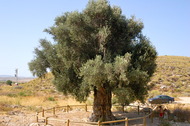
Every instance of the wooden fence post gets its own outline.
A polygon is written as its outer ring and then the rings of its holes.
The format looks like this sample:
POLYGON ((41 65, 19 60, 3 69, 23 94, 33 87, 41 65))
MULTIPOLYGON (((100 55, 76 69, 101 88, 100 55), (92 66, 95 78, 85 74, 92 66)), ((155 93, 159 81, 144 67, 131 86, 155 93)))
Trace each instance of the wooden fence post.
POLYGON ((85 106, 85 110, 87 113, 87 103, 85 106))
POLYGON ((66 111, 69 112, 69 110, 70 106, 68 104, 67 107, 66 111))
POLYGON ((128 126, 128 118, 125 118, 125 126, 128 126))
POLYGON ((37 111, 36 116, 36 121, 38 124, 38 115, 39 113, 37 111))
POLYGON ((70 120, 68 118, 67 122, 67 126, 71 125, 70 124, 70 120))
POLYGON ((44 117, 44 108, 42 111, 42 117, 44 117))
POLYGON ((143 120, 143 126, 146 126, 146 117, 144 117, 143 120))
POLYGON ((100 126, 101 122, 99 120, 98 122, 98 126, 100 126))
POLYGON ((151 118, 151 123, 153 123, 154 113, 152 111, 151 118))
POLYGON ((48 125, 48 117, 46 117, 45 121, 45 125, 48 125))
POLYGON ((139 105, 138 107, 138 116, 140 111, 139 109, 139 105))
POLYGON ((55 115, 55 107, 53 107, 53 115, 55 115))

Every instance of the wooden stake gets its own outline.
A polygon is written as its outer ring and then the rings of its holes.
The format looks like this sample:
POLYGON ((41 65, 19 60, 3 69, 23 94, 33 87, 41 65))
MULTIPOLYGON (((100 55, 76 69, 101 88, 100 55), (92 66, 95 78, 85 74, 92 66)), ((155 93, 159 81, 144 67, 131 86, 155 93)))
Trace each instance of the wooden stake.
POLYGON ((85 110, 87 113, 87 103, 85 106, 85 110))
POLYGON ((98 126, 100 126, 101 122, 99 120, 98 122, 98 126))
POLYGON ((44 117, 44 108, 42 111, 42 117, 44 117))
POLYGON ((146 117, 144 117, 143 120, 143 126, 146 126, 146 117))
POLYGON ((36 121, 38 124, 38 115, 39 113, 37 111, 36 116, 36 121))
POLYGON ((67 126, 69 126, 70 122, 69 118, 67 121, 67 126))
POLYGON ((53 107, 53 115, 55 115, 55 107, 53 107))
POLYGON ((125 120, 125 126, 128 126, 128 118, 125 118, 126 122, 125 120))
POLYGON ((139 105, 138 107, 138 116, 140 111, 139 109, 139 105))
POLYGON ((45 125, 48 125, 48 117, 46 117, 45 121, 45 125))

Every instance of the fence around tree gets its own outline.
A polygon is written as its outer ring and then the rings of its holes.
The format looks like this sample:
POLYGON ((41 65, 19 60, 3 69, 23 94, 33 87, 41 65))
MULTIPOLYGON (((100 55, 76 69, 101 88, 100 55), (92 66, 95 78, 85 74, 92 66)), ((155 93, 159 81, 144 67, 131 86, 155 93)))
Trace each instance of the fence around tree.
MULTIPOLYGON (((91 107, 91 105, 90 105, 86 105, 88 104, 84 105, 71 105, 55 107, 48 109, 43 109, 43 110, 36 113, 36 122, 39 123, 39 120, 43 120, 42 122, 46 124, 44 125, 48 125, 50 120, 51 121, 61 122, 67 126, 71 126, 71 122, 73 125, 74 123, 81 124, 97 125, 100 126, 104 124, 111 124, 124 122, 125 124, 125 126, 128 126, 129 121, 136 120, 143 120, 142 124, 144 125, 142 126, 146 126, 147 117, 148 118, 150 118, 152 123, 153 123, 154 113, 154 112, 157 107, 156 107, 148 114, 142 117, 132 118, 127 118, 120 120, 109 121, 101 122, 100 121, 96 122, 84 122, 72 121, 68 119, 66 120, 64 120, 56 118, 56 110, 64 109, 64 111, 69 112, 71 108, 76 107, 76 108, 80 107, 80 108, 82 107, 87 113, 88 109, 89 106, 91 107), (51 110, 51 116, 46 116, 46 112, 50 112, 51 110)), ((138 115, 140 112, 140 106, 133 106, 131 107, 136 107, 137 109, 138 115)), ((122 108, 122 109, 124 113, 124 107, 126 106, 119 106, 122 108)))

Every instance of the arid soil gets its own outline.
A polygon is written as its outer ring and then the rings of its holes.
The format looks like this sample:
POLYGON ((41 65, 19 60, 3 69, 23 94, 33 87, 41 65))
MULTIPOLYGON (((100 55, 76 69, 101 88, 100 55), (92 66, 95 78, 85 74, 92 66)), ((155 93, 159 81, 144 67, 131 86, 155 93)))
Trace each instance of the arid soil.
MULTIPOLYGON (((92 112, 92 111, 85 112, 84 110, 76 109, 73 110, 68 112, 64 112, 63 110, 56 112, 56 116, 53 116, 52 115, 52 112, 47 112, 46 111, 45 116, 52 116, 50 119, 55 119, 64 120, 62 121, 54 121, 50 120, 48 123, 49 125, 54 126, 62 126, 66 125, 66 122, 69 118, 70 122, 70 126, 90 126, 90 124, 85 124, 90 116, 92 112), (83 123, 72 123, 74 122, 85 122, 83 123)), ((0 126, 37 126, 36 119, 36 113, 24 111, 23 109, 18 109, 13 111, 5 113, 0 113, 0 126)), ((118 120, 125 119, 126 117, 129 119, 139 117, 141 117, 145 115, 144 113, 140 113, 139 116, 137 112, 124 113, 122 112, 113 112, 114 116, 115 115, 118 120)), ((155 117, 152 124, 151 119, 147 118, 146 122, 147 126, 159 126, 159 119, 155 117)), ((142 120, 137 120, 129 121, 129 126, 143 126, 143 120, 141 119, 142 120)), ((176 103, 183 103, 190 104, 190 98, 188 97, 180 97, 180 101, 176 101, 176 103)), ((169 122, 173 125, 171 126, 188 126, 190 125, 189 123, 169 122)), ((43 126, 44 124, 44 120, 43 122, 42 118, 39 118, 39 126, 43 126)), ((124 126, 124 123, 116 123, 118 124, 113 124, 113 126, 124 126)), ((41 117, 41 113, 40 112, 39 117, 41 117)))
MULTIPOLYGON (((62 121, 48 121, 49 126, 50 125, 57 126, 65 126, 68 119, 70 120, 70 125, 73 126, 89 126, 92 124, 86 124, 87 121, 88 123, 88 118, 90 117, 91 113, 90 111, 88 112, 77 110, 73 110, 69 112, 60 112, 56 114, 56 118, 55 116, 53 116, 49 119, 55 119, 64 120, 62 121), (76 123, 78 122, 84 122, 82 123, 76 123)), ((10 113, 10 115, 1 115, 0 118, 0 126, 33 126, 37 125, 36 120, 35 114, 29 114, 31 113, 26 114, 21 112, 15 112, 17 111, 10 113)), ((128 119, 133 118, 145 116, 141 112, 139 116, 137 112, 128 113, 118 112, 114 112, 114 114, 118 120, 125 119, 126 117, 130 118, 128 119)), ((143 122, 142 118, 141 120, 131 121, 129 121, 129 125, 132 125, 141 126, 143 122)), ((147 118, 147 125, 150 126, 154 126, 152 125, 157 123, 158 123, 158 119, 155 118, 153 124, 149 121, 151 120, 147 118)), ((44 122, 40 115, 39 121, 38 125, 43 126, 44 124, 44 122)), ((113 126, 124 126, 124 122, 122 123, 113 124, 113 126)), ((46 116, 50 116, 53 114, 51 113, 45 113, 46 116)))
POLYGON ((190 104, 190 97, 179 97, 179 100, 175 102, 177 102, 177 103, 190 104))
MULTIPOLYGON (((88 119, 91 114, 91 111, 87 112, 79 110, 73 110, 69 112, 63 112, 61 111, 56 114, 56 116, 53 116, 49 119, 55 119, 64 120, 62 121, 51 121, 51 120, 48 122, 49 126, 65 126, 68 119, 70 120, 70 126, 91 126, 91 124, 84 124, 89 121, 88 120, 88 119), (84 122, 82 123, 76 123, 78 122, 84 122)), ((43 126, 45 125, 43 120, 41 119, 43 118, 39 118, 39 122, 37 125, 35 114, 29 113, 24 113, 16 111, 14 112, 8 114, 10 115, 1 115, 0 118, 0 126, 43 126)), ((119 112, 114 112, 114 115, 120 120, 125 118, 128 117, 128 119, 145 116, 144 115, 143 113, 137 114, 139 113, 135 112, 127 113, 119 112)), ((158 126, 159 124, 159 120, 158 118, 154 118, 153 123, 151 121, 148 117, 146 121, 147 126, 158 126)), ((143 126, 143 121, 142 119, 140 120, 135 120, 129 121, 129 126, 143 126)), ((171 122, 173 126, 189 126, 190 124, 188 123, 181 123, 171 122)), ((122 123, 113 124, 112 126, 123 126, 125 125, 124 122, 122 123)), ((51 113, 46 113, 45 112, 46 116, 49 116, 53 114, 51 113)))

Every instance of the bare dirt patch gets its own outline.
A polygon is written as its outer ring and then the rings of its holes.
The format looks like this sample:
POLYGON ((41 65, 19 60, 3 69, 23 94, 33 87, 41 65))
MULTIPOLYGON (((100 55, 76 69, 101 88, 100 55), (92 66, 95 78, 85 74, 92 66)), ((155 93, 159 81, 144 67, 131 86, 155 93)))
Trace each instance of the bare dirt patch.
MULTIPOLYGON (((64 120, 62 121, 48 121, 48 124, 55 126, 61 126, 66 125, 67 120, 69 119, 70 121, 70 125, 73 126, 90 126, 90 124, 86 124, 84 123, 88 122, 88 118, 90 117, 92 112, 90 111, 87 112, 83 111, 73 110, 69 112, 63 112, 61 111, 57 113, 54 117, 52 116, 51 119, 55 119, 64 120), (82 123, 75 123, 77 122, 84 122, 82 123)), ((36 120, 35 113, 25 113, 17 111, 13 111, 10 113, 5 115, 1 115, 0 118, 0 126, 25 126, 34 125, 36 124, 36 120)), ((114 116, 115 115, 118 120, 125 119, 126 117, 130 119, 133 118, 145 116, 144 115, 143 113, 138 114, 137 112, 125 113, 121 112, 117 111, 119 112, 113 112, 114 116)), ((141 120, 139 120, 129 121, 129 125, 131 125, 142 126, 143 122, 142 118, 141 120)), ((147 126, 155 126, 153 125, 154 124, 158 123, 158 119, 155 118, 153 124, 151 122, 150 119, 147 118, 147 126)), ((124 122, 122 123, 113 124, 113 126, 124 126, 124 122)), ((44 124, 42 118, 39 118, 40 126, 43 126, 44 124)), ((46 113, 46 116, 49 116, 53 114, 51 113, 46 113)))
MULTIPOLYGON (((94 125, 86 124, 84 123, 88 122, 88 119, 91 115, 92 111, 85 112, 84 110, 78 109, 74 109, 66 113, 64 110, 56 111, 56 116, 52 116, 52 112, 47 112, 46 111, 45 116, 51 116, 50 119, 55 119, 64 120, 62 121, 51 121, 53 120, 48 121, 48 124, 51 126, 65 126, 68 119, 70 120, 70 126, 92 126, 94 125), (82 123, 75 123, 77 122, 84 122, 82 123)), ((16 111, 12 111, 5 113, 7 114, 0 114, 0 126, 36 126, 36 113, 34 112, 29 112, 21 110, 14 110, 16 111)), ((138 114, 137 112, 124 113, 120 111, 115 111, 113 113, 117 119, 117 120, 121 120, 126 118, 127 117, 129 119, 146 116, 144 115, 146 114, 142 113, 138 114)), ((153 120, 153 123, 152 123, 150 118, 145 118, 147 119, 146 122, 147 126, 158 126, 160 122, 158 118, 156 116, 153 120)), ((143 119, 141 119, 137 120, 129 121, 129 126, 143 126, 143 119)), ((169 123, 173 125, 171 126, 189 126, 190 124, 188 123, 171 122, 169 123)), ((39 126, 44 126, 44 120, 42 120, 41 115, 41 113, 39 113, 39 126)), ((118 123, 111 125, 114 126, 123 126, 125 125, 124 122, 122 123, 118 123)))
POLYGON ((190 97, 179 97, 179 100, 175 102, 185 104, 190 104, 190 97))

